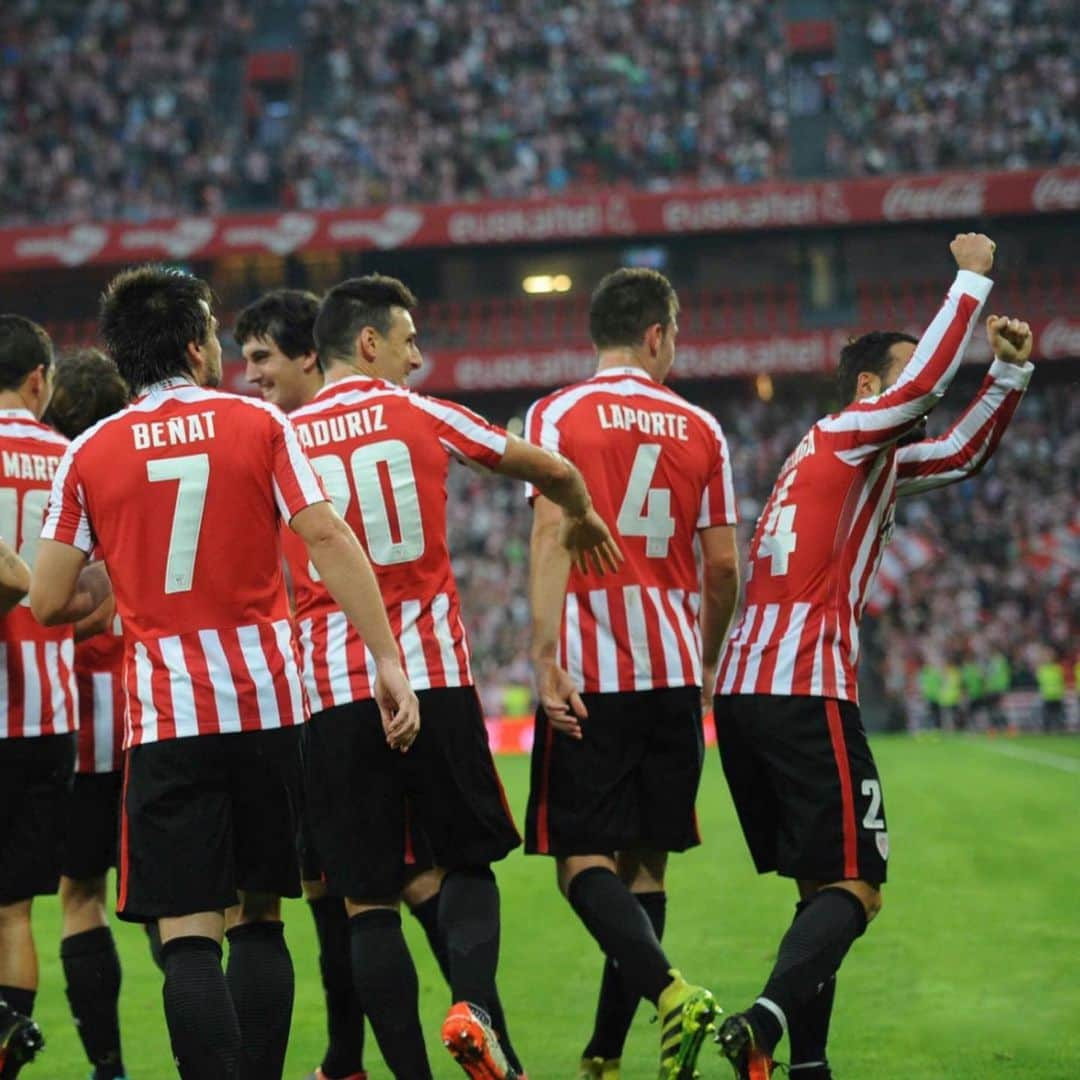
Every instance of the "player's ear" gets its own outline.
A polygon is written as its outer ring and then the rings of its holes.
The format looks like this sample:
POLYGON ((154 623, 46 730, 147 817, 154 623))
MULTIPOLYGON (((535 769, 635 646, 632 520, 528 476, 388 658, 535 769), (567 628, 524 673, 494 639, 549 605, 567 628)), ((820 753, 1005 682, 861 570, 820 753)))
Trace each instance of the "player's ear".
POLYGON ((300 360, 302 370, 305 374, 309 374, 317 368, 318 364, 318 357, 316 352, 311 352, 301 355, 300 360))
POLYGON ((648 327, 645 332, 644 338, 644 342, 646 349, 651 356, 656 356, 660 351, 665 329, 662 324, 657 323, 648 327))
POLYGON ((858 373, 856 382, 855 401, 881 394, 881 377, 874 373, 864 371, 858 373))

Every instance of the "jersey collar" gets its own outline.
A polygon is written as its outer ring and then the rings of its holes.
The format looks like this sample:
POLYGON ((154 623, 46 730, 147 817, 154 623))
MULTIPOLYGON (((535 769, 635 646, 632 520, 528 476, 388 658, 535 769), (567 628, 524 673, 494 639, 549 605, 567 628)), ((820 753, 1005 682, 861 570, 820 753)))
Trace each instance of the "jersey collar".
POLYGON ((14 419, 29 420, 35 423, 41 423, 28 408, 22 407, 16 408, 0 409, 0 419, 14 419))
POLYGON ((386 380, 361 374, 347 376, 324 384, 316 393, 313 400, 319 399, 333 395, 345 389, 360 389, 367 390, 372 388, 396 390, 404 389, 386 380))
POLYGON ((146 387, 133 399, 133 403, 141 401, 152 394, 160 394, 171 390, 194 387, 196 384, 189 379, 181 376, 174 376, 152 384, 146 387))
POLYGON ((646 382, 655 384, 656 380, 644 369, 635 365, 626 365, 615 367, 610 367, 597 371, 592 377, 593 379, 613 377, 636 377, 646 382))

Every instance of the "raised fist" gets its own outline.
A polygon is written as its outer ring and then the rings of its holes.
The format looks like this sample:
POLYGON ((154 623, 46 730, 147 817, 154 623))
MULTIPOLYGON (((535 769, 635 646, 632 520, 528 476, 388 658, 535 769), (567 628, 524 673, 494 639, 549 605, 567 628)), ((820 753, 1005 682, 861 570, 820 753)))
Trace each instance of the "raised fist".
POLYGON ((986 274, 992 266, 996 244, 982 233, 966 233, 957 235, 951 243, 950 248, 959 269, 972 271, 981 274, 986 274))
POLYGON ((1030 326, 1026 322, 1005 316, 991 315, 986 320, 987 336, 995 357, 1006 362, 1019 365, 1024 364, 1030 357, 1033 345, 1033 336, 1030 326))

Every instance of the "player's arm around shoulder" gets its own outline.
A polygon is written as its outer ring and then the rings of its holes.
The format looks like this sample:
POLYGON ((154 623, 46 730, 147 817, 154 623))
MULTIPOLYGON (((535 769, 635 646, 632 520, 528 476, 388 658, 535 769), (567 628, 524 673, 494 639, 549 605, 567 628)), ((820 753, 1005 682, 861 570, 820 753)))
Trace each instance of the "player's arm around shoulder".
POLYGON ((702 707, 705 712, 710 709, 715 688, 717 668, 721 649, 733 620, 738 601, 740 578, 736 529, 734 525, 719 525, 702 529, 698 533, 702 557, 702 597, 701 620, 703 655, 702 707))
POLYGON ((0 615, 5 614, 21 602, 30 590, 31 576, 30 567, 25 563, 3 538, 0 538, 0 615))
POLYGON ((29 592, 31 611, 39 623, 48 626, 76 623, 93 615, 107 602, 112 593, 111 582, 104 564, 99 562, 86 565, 88 555, 80 549, 64 542, 43 538, 39 543, 32 572, 29 592))

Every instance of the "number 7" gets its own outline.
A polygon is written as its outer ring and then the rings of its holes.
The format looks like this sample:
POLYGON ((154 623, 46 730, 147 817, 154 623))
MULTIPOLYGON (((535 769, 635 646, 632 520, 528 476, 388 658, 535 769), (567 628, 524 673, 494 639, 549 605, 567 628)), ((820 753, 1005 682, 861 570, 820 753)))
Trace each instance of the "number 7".
POLYGON ((194 569, 210 471, 209 458, 206 453, 193 455, 147 461, 147 474, 151 482, 178 480, 178 486, 167 559, 164 590, 166 594, 191 591, 194 569))

